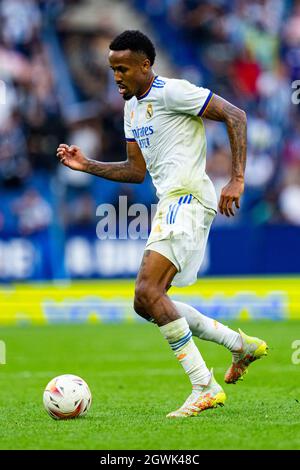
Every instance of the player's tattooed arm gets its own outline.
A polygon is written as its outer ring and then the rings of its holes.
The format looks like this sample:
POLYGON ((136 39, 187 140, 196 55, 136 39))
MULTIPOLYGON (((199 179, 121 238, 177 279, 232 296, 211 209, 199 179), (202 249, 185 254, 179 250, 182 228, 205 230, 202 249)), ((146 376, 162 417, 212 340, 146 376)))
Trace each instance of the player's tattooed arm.
POLYGON ((203 117, 213 120, 225 122, 229 138, 232 155, 232 173, 230 182, 223 188, 219 204, 219 211, 227 216, 234 215, 233 206, 233 201, 238 209, 240 206, 240 198, 244 190, 244 177, 246 162, 247 140, 247 124, 246 113, 242 110, 236 107, 224 99, 214 94, 211 100, 203 115, 203 117))
POLYGON ((141 183, 144 179, 146 171, 146 167, 145 162, 138 145, 135 142, 131 143, 127 143, 127 160, 123 162, 116 162, 109 163, 88 159, 77 146, 69 146, 65 144, 60 145, 57 150, 57 156, 62 164, 74 170, 86 172, 103 178, 115 181, 135 183, 141 183))

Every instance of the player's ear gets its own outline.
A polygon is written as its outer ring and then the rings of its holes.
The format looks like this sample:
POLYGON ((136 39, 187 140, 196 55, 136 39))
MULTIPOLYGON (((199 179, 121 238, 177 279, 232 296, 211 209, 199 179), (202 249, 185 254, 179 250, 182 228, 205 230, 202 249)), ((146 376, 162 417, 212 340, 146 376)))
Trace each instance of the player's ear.
POLYGON ((149 59, 147 58, 146 58, 143 60, 142 67, 143 70, 146 74, 151 67, 151 64, 149 59))

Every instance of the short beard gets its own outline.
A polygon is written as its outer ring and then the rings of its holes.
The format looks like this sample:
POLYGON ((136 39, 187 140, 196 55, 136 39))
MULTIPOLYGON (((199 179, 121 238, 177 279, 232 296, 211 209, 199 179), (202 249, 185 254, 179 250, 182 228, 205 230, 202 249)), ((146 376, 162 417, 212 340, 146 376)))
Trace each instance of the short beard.
POLYGON ((134 95, 124 94, 123 97, 124 100, 127 101, 131 99, 134 95))

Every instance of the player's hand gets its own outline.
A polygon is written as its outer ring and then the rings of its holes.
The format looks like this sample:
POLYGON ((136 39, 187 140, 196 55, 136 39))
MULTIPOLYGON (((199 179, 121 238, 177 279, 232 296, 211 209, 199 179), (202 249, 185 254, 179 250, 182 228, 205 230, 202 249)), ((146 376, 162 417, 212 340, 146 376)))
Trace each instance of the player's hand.
POLYGON ((219 210, 221 214, 225 214, 228 217, 235 215, 233 208, 233 202, 238 210, 240 207, 240 198, 244 191, 244 178, 232 178, 228 184, 222 189, 221 195, 219 203, 219 210))
POLYGON ((61 163, 66 166, 74 170, 81 171, 87 171, 87 165, 89 161, 82 152, 79 147, 73 145, 69 146, 65 144, 60 144, 57 150, 57 156, 61 163))

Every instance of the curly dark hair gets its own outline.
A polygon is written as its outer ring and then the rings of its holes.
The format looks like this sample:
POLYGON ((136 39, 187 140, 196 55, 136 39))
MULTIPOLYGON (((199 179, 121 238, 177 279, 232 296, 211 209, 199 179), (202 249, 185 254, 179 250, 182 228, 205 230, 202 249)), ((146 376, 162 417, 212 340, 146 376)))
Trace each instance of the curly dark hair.
POLYGON ((151 40, 145 35, 141 32, 137 30, 126 30, 115 38, 113 40, 110 44, 109 48, 114 51, 120 51, 128 49, 132 51, 137 52, 144 53, 150 61, 151 67, 154 63, 156 54, 155 48, 151 40))

